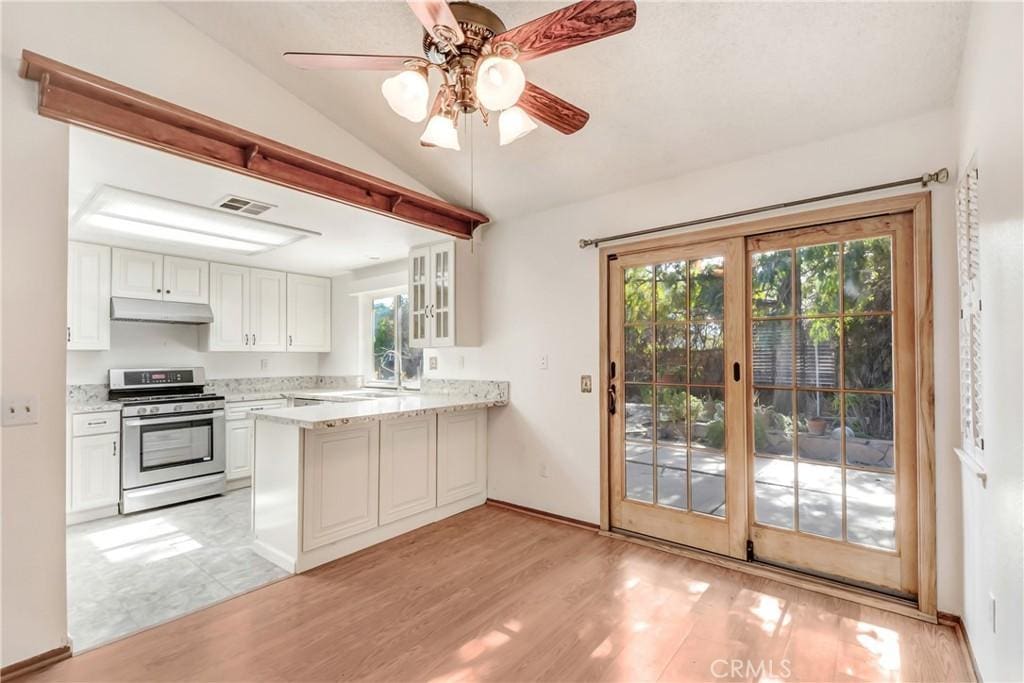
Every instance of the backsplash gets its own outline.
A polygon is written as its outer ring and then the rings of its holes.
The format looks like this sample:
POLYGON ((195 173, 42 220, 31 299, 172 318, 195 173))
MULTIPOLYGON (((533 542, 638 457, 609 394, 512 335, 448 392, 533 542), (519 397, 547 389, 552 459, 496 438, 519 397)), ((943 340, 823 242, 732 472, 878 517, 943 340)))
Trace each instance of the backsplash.
POLYGON ((106 402, 108 399, 109 384, 78 384, 76 385, 67 385, 68 395, 67 399, 68 405, 72 407, 106 402))
POLYGON ((346 389, 360 388, 363 379, 359 376, 340 376, 299 375, 295 376, 235 378, 223 379, 211 379, 206 382, 207 391, 228 396, 255 394, 280 391, 293 391, 312 388, 323 389, 329 388, 346 389))
POLYGON ((425 377, 420 380, 422 393, 467 396, 484 400, 491 400, 507 402, 509 399, 510 383, 506 381, 470 380, 429 378, 425 377))

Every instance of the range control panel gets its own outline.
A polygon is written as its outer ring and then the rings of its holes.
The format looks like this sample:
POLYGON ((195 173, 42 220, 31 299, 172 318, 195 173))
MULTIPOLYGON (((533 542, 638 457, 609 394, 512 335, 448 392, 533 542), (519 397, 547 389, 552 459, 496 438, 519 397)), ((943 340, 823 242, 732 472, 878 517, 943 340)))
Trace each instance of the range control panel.
POLYGON ((124 382, 126 386, 145 386, 175 384, 194 384, 194 372, 190 369, 175 369, 173 370, 124 370, 124 382))

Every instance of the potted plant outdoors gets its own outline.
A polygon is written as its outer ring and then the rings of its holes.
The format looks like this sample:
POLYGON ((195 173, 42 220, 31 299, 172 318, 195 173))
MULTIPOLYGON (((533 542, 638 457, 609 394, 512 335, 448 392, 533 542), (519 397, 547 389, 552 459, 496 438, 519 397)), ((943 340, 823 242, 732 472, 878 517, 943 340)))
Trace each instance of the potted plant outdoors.
POLYGON ((829 421, 827 418, 818 415, 807 419, 806 423, 807 425, 808 433, 815 436, 822 436, 826 433, 829 421))

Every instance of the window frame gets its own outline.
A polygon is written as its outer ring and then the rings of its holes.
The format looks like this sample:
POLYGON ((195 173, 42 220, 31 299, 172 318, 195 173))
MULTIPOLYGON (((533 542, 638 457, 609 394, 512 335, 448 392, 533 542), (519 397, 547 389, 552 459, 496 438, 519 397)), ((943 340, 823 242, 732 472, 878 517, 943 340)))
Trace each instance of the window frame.
MULTIPOLYGON (((369 368, 364 378, 364 386, 370 387, 419 391, 419 383, 422 379, 422 367, 419 379, 413 384, 407 384, 403 377, 403 354, 404 348, 402 344, 401 326, 403 322, 402 308, 400 304, 400 298, 405 297, 407 301, 406 307, 410 306, 407 290, 396 290, 367 294, 365 306, 368 313, 368 334, 363 341, 368 347, 366 355, 369 359, 369 368), (395 336, 394 351, 396 356, 394 380, 390 381, 376 378, 376 367, 373 346, 374 324, 374 302, 384 299, 391 299, 395 326, 395 336)), ((408 349, 416 348, 409 344, 408 349)))

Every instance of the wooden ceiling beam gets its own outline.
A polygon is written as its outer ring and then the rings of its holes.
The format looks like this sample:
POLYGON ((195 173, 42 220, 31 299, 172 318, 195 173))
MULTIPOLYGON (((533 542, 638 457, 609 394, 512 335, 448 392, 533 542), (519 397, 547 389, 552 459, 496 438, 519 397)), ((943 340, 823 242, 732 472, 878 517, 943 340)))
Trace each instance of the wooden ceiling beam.
POLYGON ((490 221, 484 214, 454 205, 184 108, 26 50, 22 52, 21 77, 39 82, 38 112, 42 116, 88 128, 164 151, 342 203, 460 238, 469 239, 475 228, 490 221))

